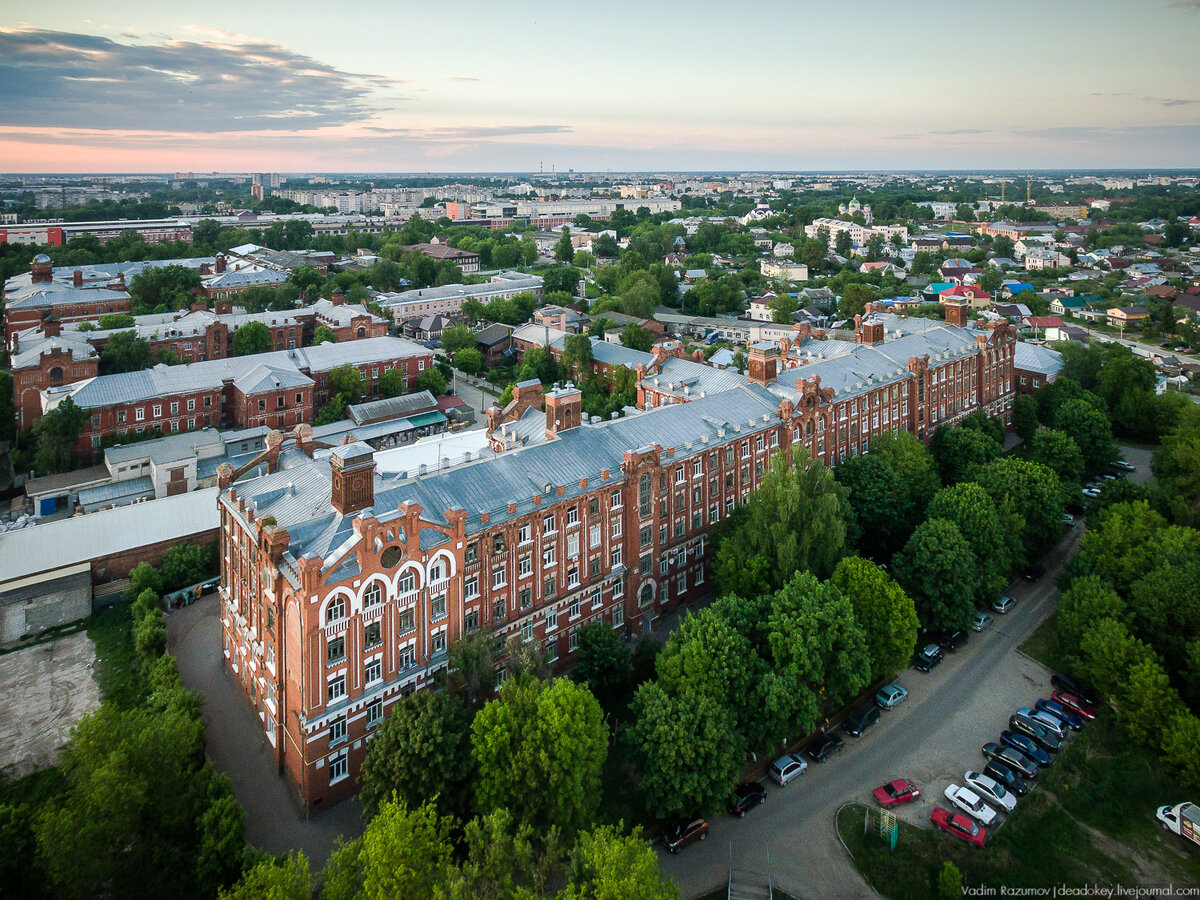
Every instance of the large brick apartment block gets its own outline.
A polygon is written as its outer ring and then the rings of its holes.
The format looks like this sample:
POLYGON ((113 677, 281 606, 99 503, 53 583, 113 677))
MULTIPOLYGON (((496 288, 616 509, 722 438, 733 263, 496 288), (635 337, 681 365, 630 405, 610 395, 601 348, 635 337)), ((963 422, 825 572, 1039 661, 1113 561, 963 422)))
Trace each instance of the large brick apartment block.
POLYGON ((560 672, 572 661, 581 626, 598 621, 626 636, 640 632, 663 613, 707 591, 708 530, 731 513, 761 482, 772 455, 798 445, 829 464, 862 451, 870 435, 902 429, 927 436, 932 427, 976 408, 1007 417, 1011 405, 1013 334, 1005 324, 990 330, 966 323, 964 307, 954 323, 905 322, 873 311, 859 321, 855 342, 800 340, 801 355, 824 343, 829 359, 806 361, 791 344, 753 347, 748 377, 661 352, 642 373, 646 410, 601 423, 583 416, 581 393, 568 385, 543 396, 537 382, 522 383, 511 407, 489 412, 490 452, 436 471, 382 473, 366 444, 347 444, 318 459, 300 429, 283 448, 272 473, 231 485, 233 471, 221 474, 222 647, 227 667, 258 715, 267 747, 308 811, 316 811, 353 794, 368 741, 399 697, 430 685, 457 637, 480 629, 504 641, 535 642, 560 672))
POLYGON ((388 369, 398 369, 405 374, 407 390, 414 390, 419 374, 433 364, 431 351, 403 339, 382 337, 268 353, 173 366, 159 365, 143 371, 109 375, 41 392, 43 414, 69 397, 90 415, 76 448, 83 459, 93 460, 106 437, 159 429, 165 434, 205 427, 240 428, 259 426, 287 429, 312 421, 315 410, 330 399, 329 372, 345 363, 359 371, 366 399, 379 397, 379 378, 388 369))

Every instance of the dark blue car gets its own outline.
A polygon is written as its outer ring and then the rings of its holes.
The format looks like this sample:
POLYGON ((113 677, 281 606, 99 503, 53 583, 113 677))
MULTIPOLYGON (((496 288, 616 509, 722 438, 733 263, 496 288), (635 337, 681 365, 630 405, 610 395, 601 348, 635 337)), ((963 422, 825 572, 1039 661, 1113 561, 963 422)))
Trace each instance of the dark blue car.
POLYGON ((1036 743, 1032 738, 1027 735, 1006 730, 1001 733, 1001 743, 1018 750, 1034 761, 1041 767, 1049 767, 1051 760, 1049 754, 1036 743))
POLYGON ((1074 731, 1080 731, 1084 725, 1081 718, 1061 704, 1054 700, 1038 699, 1034 708, 1054 716, 1074 731))

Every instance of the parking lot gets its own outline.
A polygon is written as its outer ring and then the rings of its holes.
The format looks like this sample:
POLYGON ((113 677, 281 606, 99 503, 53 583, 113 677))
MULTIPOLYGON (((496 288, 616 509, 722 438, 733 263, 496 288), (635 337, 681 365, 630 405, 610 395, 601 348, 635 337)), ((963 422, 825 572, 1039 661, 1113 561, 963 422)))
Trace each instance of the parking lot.
POLYGON ((710 840, 686 847, 675 857, 659 850, 663 870, 679 882, 684 897, 692 897, 725 885, 731 857, 736 868, 764 871, 768 849, 776 886, 797 898, 872 895, 838 841, 834 826, 835 813, 845 802, 871 802, 872 789, 895 778, 911 778, 922 789, 922 799, 897 811, 904 820, 927 828, 929 814, 934 805, 948 806, 942 792, 953 780, 961 784, 966 769, 981 771, 986 761, 979 750, 985 742, 997 740, 1014 710, 1050 693, 1050 672, 1015 649, 1052 610, 1058 591, 1052 584, 1064 560, 1073 554, 1083 526, 1077 526, 1046 560, 1046 573, 1037 583, 1017 582, 1010 590, 1019 605, 982 634, 972 632, 969 643, 927 674, 909 669, 896 680, 909 691, 909 698, 858 739, 846 738, 846 748, 825 763, 810 763, 808 773, 784 788, 769 783, 767 801, 740 820, 721 814, 710 820, 710 840))
POLYGON ((93 677, 94 644, 85 632, 80 631, 0 656, 0 682, 6 689, 0 693, 0 770, 18 777, 56 763, 59 749, 76 723, 100 704, 99 689, 93 677))

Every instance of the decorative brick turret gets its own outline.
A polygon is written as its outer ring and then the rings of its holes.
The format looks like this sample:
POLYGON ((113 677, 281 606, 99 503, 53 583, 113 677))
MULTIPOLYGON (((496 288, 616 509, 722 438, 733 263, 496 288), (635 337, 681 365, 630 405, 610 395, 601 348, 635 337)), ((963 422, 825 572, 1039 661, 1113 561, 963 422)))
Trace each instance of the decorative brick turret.
POLYGON ((50 283, 53 279, 53 264, 49 256, 45 254, 38 254, 34 259, 31 265, 31 279, 33 283, 50 283))
POLYGON ((775 382, 777 377, 778 359, 779 352, 777 346, 762 344, 751 345, 748 357, 748 377, 751 382, 764 385, 775 382))
POLYGON ((547 439, 552 439, 557 433, 578 427, 581 423, 582 409, 582 392, 568 383, 565 387, 555 389, 545 396, 546 428, 547 439))
POLYGON ((968 322, 969 307, 965 304, 959 303, 944 303, 944 307, 945 320, 948 325, 959 327, 966 327, 968 322))
POLYGON ((374 476, 375 466, 372 449, 363 442, 337 447, 330 456, 332 476, 332 506, 345 516, 374 505, 374 476))

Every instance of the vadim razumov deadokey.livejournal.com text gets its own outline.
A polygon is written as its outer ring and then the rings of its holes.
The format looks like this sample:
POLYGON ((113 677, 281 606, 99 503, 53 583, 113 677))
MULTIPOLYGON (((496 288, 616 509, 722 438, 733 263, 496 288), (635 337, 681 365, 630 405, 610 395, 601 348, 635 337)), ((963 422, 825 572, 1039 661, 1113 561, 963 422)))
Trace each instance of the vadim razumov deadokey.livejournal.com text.
POLYGON ((1035 897, 1058 898, 1080 897, 1119 898, 1200 897, 1200 886, 1167 884, 1158 886, 1094 885, 1073 886, 1064 884, 1059 886, 1041 887, 994 886, 984 885, 963 887, 963 897, 1035 897))

